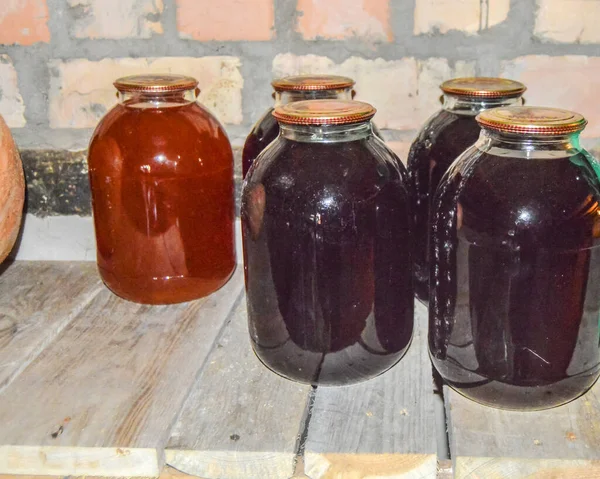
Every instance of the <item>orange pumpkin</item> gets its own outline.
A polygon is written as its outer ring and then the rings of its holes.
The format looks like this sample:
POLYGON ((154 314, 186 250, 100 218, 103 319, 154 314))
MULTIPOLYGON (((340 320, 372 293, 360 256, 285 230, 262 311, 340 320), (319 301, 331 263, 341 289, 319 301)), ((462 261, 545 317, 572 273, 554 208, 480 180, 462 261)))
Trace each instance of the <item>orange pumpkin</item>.
POLYGON ((17 237, 22 219, 25 190, 24 174, 20 157, 9 128, 0 115, 0 262, 4 261, 13 247, 17 237))

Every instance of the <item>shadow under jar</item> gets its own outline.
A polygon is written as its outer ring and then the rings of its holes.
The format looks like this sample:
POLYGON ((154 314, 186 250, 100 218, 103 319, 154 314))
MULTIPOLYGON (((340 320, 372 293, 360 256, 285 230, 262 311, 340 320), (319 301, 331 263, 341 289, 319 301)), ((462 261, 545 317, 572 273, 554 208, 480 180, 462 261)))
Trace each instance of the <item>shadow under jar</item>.
POLYGON ((429 260, 428 256, 430 204, 441 179, 454 160, 479 138, 480 128, 475 119, 476 114, 491 108, 522 104, 521 96, 526 89, 524 85, 515 81, 498 78, 476 77, 474 78, 457 78, 444 82, 440 87, 444 93, 442 109, 431 117, 423 127, 411 146, 408 157, 409 186, 411 193, 411 207, 414 228, 415 278, 415 292, 418 299, 427 305, 429 295, 429 260))
POLYGON ((579 133, 587 124, 580 115, 568 111, 533 107, 511 107, 487 111, 477 117, 483 129, 479 141, 457 159, 441 182, 432 205, 429 348, 433 364, 447 383, 462 394, 478 402, 500 408, 524 410, 544 409, 565 403, 584 393, 596 380, 600 371, 599 329, 600 297, 600 165, 579 144, 579 133))
POLYGON ((119 79, 114 83, 119 92, 119 104, 109 111, 96 128, 90 143, 88 159, 97 247, 97 260, 102 280, 116 294, 131 301, 150 304, 163 304, 183 302, 210 294, 227 282, 235 267, 233 157, 227 135, 217 120, 196 102, 197 82, 194 78, 173 75, 141 75, 119 79))
POLYGON ((413 329, 412 265, 408 192, 405 183, 406 173, 397 158, 373 132, 370 120, 375 112, 374 108, 363 102, 328 100, 314 100, 293 103, 277 108, 274 113, 281 126, 281 134, 273 144, 261 154, 245 180, 241 209, 247 301, 251 341, 256 354, 267 367, 287 378, 315 385, 345 385, 377 376, 399 361, 409 346, 413 329))
MULTIPOLYGON (((276 139, 280 131, 278 122, 273 116, 274 108, 296 101, 326 99, 351 100, 353 96, 353 87, 355 83, 351 78, 334 75, 297 75, 274 80, 272 86, 274 90, 275 106, 267 111, 257 122, 247 137, 242 154, 242 165, 244 177, 259 154, 276 139)), ((372 125, 376 135, 382 137, 376 127, 372 125)))

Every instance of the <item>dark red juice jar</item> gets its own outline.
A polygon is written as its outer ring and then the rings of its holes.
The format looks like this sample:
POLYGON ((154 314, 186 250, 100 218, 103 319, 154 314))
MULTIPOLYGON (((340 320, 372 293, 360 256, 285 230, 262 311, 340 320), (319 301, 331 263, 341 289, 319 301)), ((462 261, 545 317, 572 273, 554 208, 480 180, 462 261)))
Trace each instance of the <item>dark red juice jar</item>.
POLYGON ((315 100, 292 103, 276 108, 274 114, 281 126, 281 134, 270 147, 263 151, 247 176, 244 184, 241 209, 247 300, 251 341, 256 354, 266 366, 287 378, 316 385, 344 385, 375 377, 399 361, 410 344, 413 327, 413 301, 409 203, 405 169, 397 158, 373 132, 370 120, 375 109, 362 101, 315 100))
POLYGON ((271 83, 274 90, 275 105, 266 112, 257 122, 246 139, 242 155, 243 176, 245 177, 253 162, 258 156, 279 134, 279 124, 273 116, 274 108, 296 101, 323 99, 351 100, 353 87, 355 83, 351 78, 334 75, 300 75, 286 77, 275 80, 271 83))
POLYGON ((429 294, 428 287, 429 266, 428 255, 428 230, 431 201, 441 178, 454 160, 479 138, 480 128, 475 119, 476 114, 491 108, 522 104, 521 96, 527 88, 519 82, 499 78, 477 77, 475 78, 458 78, 444 82, 440 87, 444 93, 442 109, 431 117, 423 127, 411 146, 408 158, 409 183, 411 191, 415 245, 414 249, 415 257, 415 290, 417 298, 427 304, 429 294))
POLYGON ((103 281, 115 294, 132 301, 150 304, 177 303, 203 297, 224 285, 235 269, 233 155, 227 136, 221 125, 209 112, 196 102, 197 80, 177 75, 140 75, 118 79, 115 83, 120 101, 99 123, 91 140, 88 159, 97 247, 97 261, 103 281))
POLYGON ((580 146, 578 137, 586 122, 580 115, 568 111, 533 107, 511 107, 485 111, 477 117, 483 129, 479 141, 458 158, 441 181, 432 205, 429 349, 433 364, 447 383, 462 394, 474 400, 494 407, 524 410, 544 409, 565 403, 584 393, 596 380, 600 371, 599 326, 600 300, 600 165, 580 146))

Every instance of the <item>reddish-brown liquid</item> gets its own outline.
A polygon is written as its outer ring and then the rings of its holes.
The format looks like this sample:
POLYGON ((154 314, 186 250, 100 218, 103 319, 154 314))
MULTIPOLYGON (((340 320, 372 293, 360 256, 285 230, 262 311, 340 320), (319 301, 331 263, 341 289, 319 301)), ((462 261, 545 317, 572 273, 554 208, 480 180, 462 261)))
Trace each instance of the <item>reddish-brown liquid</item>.
POLYGON ((463 394, 482 403, 509 409, 541 409, 562 404, 585 392, 595 381, 600 371, 600 334, 598 318, 600 313, 600 207, 600 182, 590 159, 582 153, 563 158, 525 159, 472 153, 469 158, 454 167, 440 185, 432 205, 430 329, 429 343, 433 362, 443 378, 463 394))
POLYGON ((196 103, 183 103, 157 108, 149 108, 142 104, 118 105, 106 115, 94 133, 89 149, 89 169, 97 244, 97 257, 100 273, 107 286, 118 295, 133 301, 151 304, 177 303, 205 296, 222 286, 231 275, 235 267, 233 163, 232 151, 226 134, 216 119, 196 103))
POLYGON ((413 298, 408 194, 405 184, 405 170, 379 140, 371 136, 365 139, 335 143, 317 143, 299 142, 280 137, 248 174, 242 200, 242 218, 249 325, 253 346, 259 358, 270 368, 288 378, 318 385, 343 385, 370 378, 381 373, 400 360, 411 340, 413 328, 413 298))
POLYGON ((415 294, 422 302, 427 302, 429 298, 429 225, 430 205, 440 180, 454 160, 478 139, 481 130, 473 115, 461 115, 446 110, 442 110, 430 119, 412 145, 408 157, 409 184, 411 192, 414 235, 414 243, 415 263, 414 267, 415 281, 415 294))

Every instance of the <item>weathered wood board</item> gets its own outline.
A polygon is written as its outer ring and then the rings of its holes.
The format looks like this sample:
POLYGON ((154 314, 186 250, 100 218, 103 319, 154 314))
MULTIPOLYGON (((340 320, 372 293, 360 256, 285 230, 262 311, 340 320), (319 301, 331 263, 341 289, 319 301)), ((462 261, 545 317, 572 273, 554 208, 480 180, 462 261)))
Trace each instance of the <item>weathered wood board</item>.
POLYGON ((451 450, 456 478, 508 478, 512 479, 527 478, 600 478, 600 382, 596 384, 586 395, 566 405, 545 411, 533 412, 504 411, 483 406, 465 398, 452 389, 445 387, 446 406, 451 450))
POLYGON ((318 387, 308 425, 308 432, 305 447, 305 473, 312 479, 340 477, 415 478, 436 478, 437 455, 432 372, 426 347, 427 309, 419 303, 415 303, 415 330, 411 346, 403 359, 394 367, 379 377, 353 386, 332 388, 318 387))
POLYGON ((269 371, 255 356, 249 344, 245 298, 231 315, 223 335, 218 342, 185 404, 171 437, 165 453, 167 464, 183 472, 209 479, 286 479, 293 475, 298 438, 311 388, 285 379, 269 371))
POLYGON ((103 287, 100 279, 96 273, 96 264, 88 262, 16 262, 7 268, 3 264, 0 268, 7 269, 0 276, 0 392, 7 387, 18 374, 25 369, 103 287))
MULTIPOLYGON (((151 307, 124 301, 104 289, 76 314, 62 331, 0 395, 0 474, 48 474, 136 476, 157 476, 162 468, 164 448, 177 415, 242 289, 242 273, 240 267, 229 283, 215 294, 201 300, 178 305, 151 307)), ((61 310, 55 314, 69 314, 69 310, 61 310)), ((61 289, 61 298, 69 294, 61 289)))

